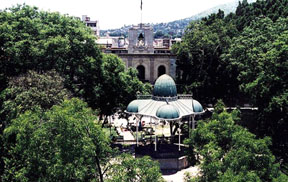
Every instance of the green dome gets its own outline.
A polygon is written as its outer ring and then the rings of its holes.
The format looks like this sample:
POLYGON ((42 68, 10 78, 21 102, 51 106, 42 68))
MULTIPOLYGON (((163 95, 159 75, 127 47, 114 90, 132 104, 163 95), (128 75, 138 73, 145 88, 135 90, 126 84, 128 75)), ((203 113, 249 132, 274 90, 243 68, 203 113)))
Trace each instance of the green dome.
POLYGON ((203 112, 203 108, 201 104, 196 100, 193 100, 193 111, 196 112, 203 112))
POLYGON ((132 103, 131 101, 127 107, 126 111, 132 113, 138 113, 138 104, 139 104, 137 100, 133 100, 132 103))
POLYGON ((156 80, 153 91, 153 96, 162 97, 173 97, 177 96, 177 91, 175 83, 173 79, 169 75, 165 74, 161 76, 156 80))
POLYGON ((179 118, 180 114, 179 115, 179 110, 175 107, 171 105, 167 104, 168 105, 164 105, 160 107, 159 108, 156 113, 156 116, 161 119, 167 119, 172 120, 170 119, 175 119, 179 118))

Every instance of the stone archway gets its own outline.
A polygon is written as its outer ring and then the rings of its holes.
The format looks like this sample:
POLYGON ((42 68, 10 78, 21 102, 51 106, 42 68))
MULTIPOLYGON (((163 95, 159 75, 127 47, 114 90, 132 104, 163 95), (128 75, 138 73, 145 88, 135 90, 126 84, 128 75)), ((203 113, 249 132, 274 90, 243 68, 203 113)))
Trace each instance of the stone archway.
POLYGON ((166 74, 166 70, 165 66, 162 65, 158 67, 158 77, 162 76, 160 75, 166 74))
POLYGON ((145 67, 143 65, 139 65, 139 67, 138 65, 136 69, 138 70, 138 76, 139 80, 144 81, 145 79, 145 67))

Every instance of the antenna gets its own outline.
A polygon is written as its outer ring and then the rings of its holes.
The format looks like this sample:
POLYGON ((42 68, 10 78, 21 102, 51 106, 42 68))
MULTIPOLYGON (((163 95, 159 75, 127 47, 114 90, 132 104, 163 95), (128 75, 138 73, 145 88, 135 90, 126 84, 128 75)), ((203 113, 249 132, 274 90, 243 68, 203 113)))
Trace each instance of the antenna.
POLYGON ((143 15, 142 10, 143 4, 142 0, 141 1, 141 6, 140 4, 141 14, 141 20, 140 24, 141 22, 140 26, 142 27, 142 13, 143 15))

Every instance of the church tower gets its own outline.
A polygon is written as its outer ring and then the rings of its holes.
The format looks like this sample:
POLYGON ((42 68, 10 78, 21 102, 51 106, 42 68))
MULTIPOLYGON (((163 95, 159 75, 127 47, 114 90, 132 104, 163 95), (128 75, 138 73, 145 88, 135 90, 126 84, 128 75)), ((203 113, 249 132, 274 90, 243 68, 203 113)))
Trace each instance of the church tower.
POLYGON ((128 31, 128 41, 126 45, 126 40, 121 39, 123 42, 120 47, 120 39, 119 37, 117 46, 113 46, 113 40, 110 46, 108 48, 108 40, 104 39, 104 43, 107 44, 106 49, 103 51, 106 53, 113 53, 118 55, 125 63, 127 69, 132 67, 138 70, 138 77, 141 81, 145 82, 149 82, 153 84, 158 77, 164 74, 167 74, 174 78, 176 74, 176 56, 171 51, 170 43, 166 46, 164 46, 164 40, 162 40, 162 45, 159 45, 157 41, 154 40, 154 35, 152 26, 142 23, 142 0, 141 1, 141 23, 137 25, 131 27, 128 31))
POLYGON ((137 26, 134 26, 129 29, 128 36, 129 45, 128 48, 128 53, 131 54, 152 54, 154 53, 153 38, 153 28, 150 26, 145 25, 141 23, 137 26))

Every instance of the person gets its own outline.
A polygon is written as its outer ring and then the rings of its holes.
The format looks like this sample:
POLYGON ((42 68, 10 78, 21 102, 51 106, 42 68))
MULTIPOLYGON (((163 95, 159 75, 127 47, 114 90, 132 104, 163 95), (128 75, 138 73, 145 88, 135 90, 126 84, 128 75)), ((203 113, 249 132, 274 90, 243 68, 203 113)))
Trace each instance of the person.
POLYGON ((120 126, 121 132, 123 132, 123 124, 122 122, 120 126))

